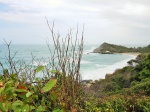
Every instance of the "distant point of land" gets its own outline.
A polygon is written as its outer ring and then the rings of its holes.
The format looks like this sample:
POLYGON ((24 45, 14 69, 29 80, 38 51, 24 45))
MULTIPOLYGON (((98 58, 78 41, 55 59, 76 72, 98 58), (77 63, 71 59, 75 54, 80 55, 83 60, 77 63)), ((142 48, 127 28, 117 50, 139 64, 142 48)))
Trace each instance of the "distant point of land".
POLYGON ((150 45, 149 45, 145 47, 140 47, 134 48, 136 47, 131 47, 129 48, 121 45, 117 45, 108 43, 104 43, 102 44, 97 48, 93 50, 93 53, 110 54, 117 53, 129 53, 136 54, 136 55, 140 53, 145 53, 150 52, 150 45))

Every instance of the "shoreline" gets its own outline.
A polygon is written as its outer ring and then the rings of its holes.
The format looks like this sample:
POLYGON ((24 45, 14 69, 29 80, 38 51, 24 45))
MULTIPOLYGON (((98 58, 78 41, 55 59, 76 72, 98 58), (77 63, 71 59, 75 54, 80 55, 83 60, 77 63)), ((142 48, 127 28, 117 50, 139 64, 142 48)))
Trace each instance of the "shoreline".
MULTIPOLYGON (((112 54, 120 54, 133 56, 137 56, 142 53, 136 52, 126 52, 124 53, 110 53, 112 54)), ((93 52, 89 52, 86 54, 95 53, 93 52)), ((105 53, 108 54, 109 54, 109 53, 105 53)), ((101 52, 100 54, 102 54, 101 52)), ((96 54, 97 54, 97 53, 96 52, 96 54)), ((99 54, 99 53, 98 52, 98 54, 99 54)))
POLYGON ((137 59, 135 58, 141 53, 115 53, 113 54, 126 55, 131 56, 129 58, 122 61, 116 63, 112 65, 108 66, 103 69, 99 69, 100 75, 102 75, 98 78, 99 77, 95 78, 97 77, 93 78, 89 78, 92 76, 90 76, 87 78, 83 78, 82 82, 84 80, 90 80, 95 81, 96 80, 105 79, 106 75, 109 74, 113 74, 117 69, 121 69, 126 66, 128 66, 127 62, 133 59, 137 59), (105 69, 108 69, 108 71, 103 70, 105 69))
POLYGON ((137 57, 140 53, 141 55, 141 53, 136 52, 138 53, 117 53, 119 54, 128 55, 137 57))

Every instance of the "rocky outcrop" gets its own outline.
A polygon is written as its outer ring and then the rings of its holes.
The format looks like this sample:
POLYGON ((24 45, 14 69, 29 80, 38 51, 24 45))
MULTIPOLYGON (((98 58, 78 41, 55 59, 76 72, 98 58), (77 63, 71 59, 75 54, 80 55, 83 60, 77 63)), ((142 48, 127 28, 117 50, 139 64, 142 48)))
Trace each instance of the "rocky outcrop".
POLYGON ((124 46, 111 44, 107 43, 102 43, 104 44, 101 44, 98 48, 94 49, 93 53, 100 53, 105 54, 120 53, 130 53, 128 52, 132 53, 130 52, 134 53, 132 52, 136 53, 134 52, 138 53, 136 52, 141 53, 145 53, 150 52, 150 45, 149 45, 145 47, 141 47, 135 48, 136 47, 132 48, 129 48, 124 46))
POLYGON ((95 84, 95 81, 91 80, 84 80, 80 82, 80 84, 87 88, 88 88, 94 84, 95 84))
POLYGON ((129 51, 129 48, 122 46, 112 44, 106 43, 102 43, 104 44, 101 44, 98 48, 94 49, 93 53, 99 53, 106 54, 119 53, 126 51, 129 51))

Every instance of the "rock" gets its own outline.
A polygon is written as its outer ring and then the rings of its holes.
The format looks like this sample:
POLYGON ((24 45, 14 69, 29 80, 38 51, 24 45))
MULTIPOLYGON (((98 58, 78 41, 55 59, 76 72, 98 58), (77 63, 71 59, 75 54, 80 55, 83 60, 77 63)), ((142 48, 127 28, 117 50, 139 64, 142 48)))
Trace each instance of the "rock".
POLYGON ((97 48, 93 50, 93 53, 100 53, 105 54, 120 53, 132 53, 130 52, 137 53, 135 52, 141 53, 145 53, 150 52, 150 45, 149 45, 145 47, 141 47, 135 48, 136 47, 131 48, 133 47, 129 48, 124 46, 112 44, 106 43, 101 44, 98 48, 97 48))
POLYGON ((111 77, 113 75, 109 73, 108 72, 105 76, 105 79, 111 77))
POLYGON ((86 87, 88 88, 92 86, 93 85, 89 83, 85 85, 87 86, 86 87))
POLYGON ((87 88, 91 87, 94 83, 95 84, 96 83, 92 80, 84 80, 80 82, 80 84, 87 88))
POLYGON ((90 84, 95 84, 95 82, 91 80, 89 83, 90 84))

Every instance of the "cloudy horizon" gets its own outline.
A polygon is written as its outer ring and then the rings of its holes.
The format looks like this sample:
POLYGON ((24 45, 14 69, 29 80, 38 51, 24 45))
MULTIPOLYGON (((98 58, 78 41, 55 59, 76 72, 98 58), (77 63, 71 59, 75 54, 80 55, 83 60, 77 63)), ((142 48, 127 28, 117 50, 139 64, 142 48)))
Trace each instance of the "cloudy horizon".
POLYGON ((112 0, 81 0, 83 1, 77 0, 76 1, 70 0, 28 0, 0 0, 0 44, 3 43, 3 37, 8 41, 12 40, 14 44, 44 44, 46 38, 50 38, 50 33, 46 22, 45 15, 48 19, 50 26, 55 19, 55 32, 59 32, 62 37, 66 37, 64 36, 67 35, 69 29, 73 27, 73 34, 75 34, 77 25, 78 24, 80 33, 82 30, 83 24, 85 25, 84 36, 85 44, 100 44, 106 42, 116 44, 121 44, 128 45, 126 44, 141 45, 145 45, 150 44, 150 38, 149 40, 150 30, 150 0, 112 0))

